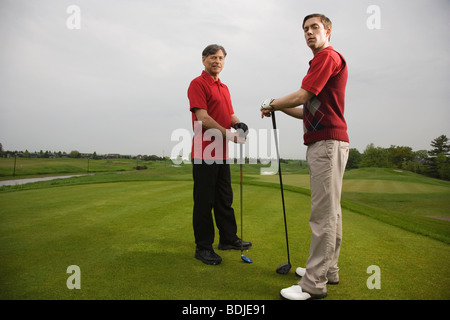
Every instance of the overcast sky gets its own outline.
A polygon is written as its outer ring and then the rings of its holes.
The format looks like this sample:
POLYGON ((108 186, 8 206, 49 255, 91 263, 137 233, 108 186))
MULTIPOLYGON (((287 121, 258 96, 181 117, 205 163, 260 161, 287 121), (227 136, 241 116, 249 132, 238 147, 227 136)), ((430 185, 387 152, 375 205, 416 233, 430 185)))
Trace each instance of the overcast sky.
MULTIPOLYGON (((53 151, 72 151, 105 153, 169 155, 177 142, 170 141, 172 132, 180 127, 191 131, 191 119, 187 96, 188 83, 202 73, 201 52, 210 43, 222 44, 228 51, 225 67, 219 78, 230 88, 235 114, 255 130, 272 128, 270 119, 260 120, 259 105, 267 98, 277 98, 298 90, 313 55, 304 40, 301 25, 304 15, 317 12, 326 14, 333 22, 331 45, 346 58, 349 69, 345 111, 351 146, 362 152, 369 143, 386 148, 393 145, 429 150, 431 141, 442 134, 450 136, 450 54, 449 20, 450 1, 446 0, 369 0, 333 0, 313 1, 291 0, 72 0, 0 0, 0 142, 6 150, 53 151), (80 29, 69 29, 67 23, 73 23, 73 12, 66 13, 70 4, 80 7, 80 29), (368 11, 370 4, 380 8, 380 20, 375 20, 374 11, 368 11), (370 29, 368 25, 382 28, 370 29)), ((279 113, 276 121, 280 130, 280 149, 282 158, 305 159, 306 148, 302 143, 302 122, 279 113)))

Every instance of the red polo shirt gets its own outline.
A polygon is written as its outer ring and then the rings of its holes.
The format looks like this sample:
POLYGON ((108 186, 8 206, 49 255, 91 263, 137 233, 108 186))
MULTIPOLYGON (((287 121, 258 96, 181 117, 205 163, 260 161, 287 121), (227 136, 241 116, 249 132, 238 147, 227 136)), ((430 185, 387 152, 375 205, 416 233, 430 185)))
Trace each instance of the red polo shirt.
POLYGON ((349 142, 349 138, 347 132, 347 125, 344 117, 345 101, 345 93, 348 74, 346 61, 343 57, 330 46, 329 46, 314 56, 310 63, 310 68, 307 74, 304 78, 301 87, 315 95, 308 103, 304 105, 304 114, 303 118, 304 130, 304 143, 307 144, 318 141, 330 139, 349 142))
POLYGON ((195 108, 205 109, 212 118, 220 125, 226 129, 231 129, 231 116, 234 112, 231 101, 231 97, 227 86, 219 80, 215 81, 207 72, 203 71, 201 75, 193 80, 190 85, 188 91, 188 97, 192 114, 192 122, 194 134, 192 149, 192 159, 217 160, 224 160, 228 159, 228 141, 224 138, 218 140, 213 136, 209 135, 205 135, 205 130, 198 125, 197 119, 193 110, 195 108))

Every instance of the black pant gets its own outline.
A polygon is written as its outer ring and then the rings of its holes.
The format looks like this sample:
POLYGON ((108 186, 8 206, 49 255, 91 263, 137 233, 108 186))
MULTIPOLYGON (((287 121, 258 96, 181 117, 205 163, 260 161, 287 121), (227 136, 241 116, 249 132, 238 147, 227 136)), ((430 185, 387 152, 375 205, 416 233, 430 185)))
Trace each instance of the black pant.
POLYGON ((193 164, 193 174, 194 186, 193 195, 194 199, 193 218, 193 224, 195 240, 197 248, 212 250, 212 245, 214 241, 215 230, 211 211, 214 209, 214 215, 217 227, 219 230, 220 242, 224 243, 237 241, 237 227, 233 207, 232 209, 233 195, 231 185, 230 168, 229 164, 220 164, 214 163, 209 165, 204 162, 200 164, 193 164))

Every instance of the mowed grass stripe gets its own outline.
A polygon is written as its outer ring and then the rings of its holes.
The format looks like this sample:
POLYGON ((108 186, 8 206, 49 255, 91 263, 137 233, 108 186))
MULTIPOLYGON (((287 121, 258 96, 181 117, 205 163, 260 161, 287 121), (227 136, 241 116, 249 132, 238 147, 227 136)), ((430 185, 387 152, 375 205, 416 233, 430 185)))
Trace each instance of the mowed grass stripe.
POLYGON ((405 193, 409 194, 432 193, 439 193, 448 192, 449 188, 448 187, 424 184, 422 183, 406 182, 398 181, 376 180, 365 180, 361 179, 359 180, 344 180, 343 187, 343 192, 352 192, 375 193, 394 193, 398 194, 405 193))
MULTIPOLYGON (((343 192, 379 193, 413 194, 424 193, 449 193, 449 187, 442 185, 434 185, 427 183, 423 183, 415 181, 375 180, 377 179, 356 179, 344 179, 343 184, 343 192)), ((306 188, 310 189, 309 175, 301 174, 292 174, 283 176, 283 184, 306 188)), ((269 176, 252 176, 252 178, 260 181, 276 183, 279 181, 278 175, 271 175, 269 176)))

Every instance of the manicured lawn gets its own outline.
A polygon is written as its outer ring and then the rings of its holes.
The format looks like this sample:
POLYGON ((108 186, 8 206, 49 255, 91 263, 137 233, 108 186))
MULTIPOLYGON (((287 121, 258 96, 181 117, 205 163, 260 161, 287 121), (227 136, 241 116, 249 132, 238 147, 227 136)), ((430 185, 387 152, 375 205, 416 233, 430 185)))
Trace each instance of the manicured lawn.
MULTIPOLYGON (((189 168, 161 168, 155 171, 136 172, 75 178, 53 184, 49 182, 39 184, 34 187, 0 189, 0 223, 1 299, 113 299, 202 300, 206 299, 257 300, 278 300, 280 290, 299 281, 293 270, 287 275, 278 275, 274 270, 281 264, 287 262, 280 192, 278 185, 259 182, 255 176, 245 177, 244 194, 244 238, 253 242, 254 246, 245 254, 255 261, 251 264, 242 263, 239 251, 216 251, 225 259, 220 266, 207 266, 194 258, 195 247, 192 228, 192 185, 189 168), (79 265, 81 272, 81 290, 68 290, 66 268, 71 265, 79 265)), ((340 268, 341 283, 337 286, 328 286, 328 299, 450 299, 450 244, 394 224, 386 220, 390 215, 404 218, 409 210, 403 211, 398 208, 389 212, 385 203, 377 207, 376 192, 363 192, 360 199, 352 190, 349 208, 344 207, 344 240, 341 253, 340 268), (369 275, 366 268, 375 264, 381 269, 381 289, 368 289, 366 283, 369 275), (373 208, 375 215, 381 210, 387 212, 384 220, 359 212, 360 208, 373 208), (359 210, 350 210, 352 204, 359 210), (361 198, 364 206, 359 204, 361 198)), ((286 208, 293 268, 304 265, 308 257, 310 234, 309 224, 309 196, 302 190, 293 188, 285 191, 286 208)), ((441 193, 434 189, 425 198, 430 204, 433 193, 440 207, 435 209, 442 215, 448 212, 448 201, 440 199, 449 191, 441 193)), ((428 218, 439 226, 438 234, 447 231, 450 222, 428 218)), ((239 185, 234 183, 236 215, 239 227, 239 185)), ((367 181, 375 178, 369 171, 353 180, 367 181)), ((408 207, 413 196, 397 193, 408 207)), ((445 184, 429 183, 431 187, 449 188, 445 184)), ((237 169, 233 167, 233 181, 237 182, 237 169)), ((422 214, 412 213, 410 217, 424 219, 422 214)), ((287 175, 286 186, 296 179, 287 175)), ((384 196, 391 203, 397 198, 384 196)), ((302 175, 298 177, 302 184, 306 178, 302 175)), ((431 232, 436 225, 430 225, 427 230, 431 232)), ((415 198, 422 197, 423 193, 415 193, 415 198)), ((391 177, 392 181, 405 182, 391 177)))

